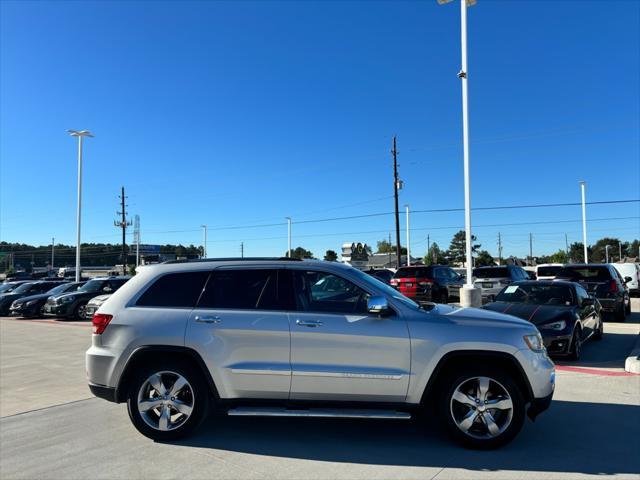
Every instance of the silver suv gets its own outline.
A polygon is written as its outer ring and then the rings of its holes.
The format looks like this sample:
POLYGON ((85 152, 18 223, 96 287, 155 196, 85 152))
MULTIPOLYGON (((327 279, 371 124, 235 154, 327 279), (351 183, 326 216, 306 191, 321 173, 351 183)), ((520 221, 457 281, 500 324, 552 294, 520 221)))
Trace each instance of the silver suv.
POLYGON ((470 447, 493 448, 509 442, 520 430, 527 414, 532 420, 550 405, 554 387, 555 372, 537 329, 527 321, 494 312, 431 304, 426 310, 382 282, 351 267, 338 263, 277 259, 228 259, 169 263, 139 268, 137 275, 116 292, 94 314, 92 344, 85 356, 90 390, 97 396, 113 402, 126 402, 131 421, 141 433, 155 440, 171 440, 193 432, 211 409, 237 416, 285 416, 408 419, 422 411, 439 416, 455 439, 470 447))

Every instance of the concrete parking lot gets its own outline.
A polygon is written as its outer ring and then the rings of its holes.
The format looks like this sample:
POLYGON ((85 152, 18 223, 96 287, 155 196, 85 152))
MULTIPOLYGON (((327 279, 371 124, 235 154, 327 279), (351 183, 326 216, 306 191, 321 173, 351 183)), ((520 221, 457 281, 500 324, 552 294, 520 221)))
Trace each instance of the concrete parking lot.
POLYGON ((567 479, 600 477, 640 479, 640 376, 624 372, 624 361, 640 334, 640 299, 633 299, 633 313, 625 323, 607 323, 603 342, 587 342, 581 362, 558 362, 557 389, 553 404, 535 423, 527 422, 518 439, 499 451, 483 452, 464 450, 451 443, 435 424, 425 426, 414 422, 212 417, 194 438, 169 444, 155 443, 138 434, 131 425, 124 405, 114 405, 92 397, 86 386, 83 354, 91 339, 89 323, 0 319, 0 479, 117 478, 275 478, 279 479, 316 478, 402 478, 431 479, 470 478, 567 479))

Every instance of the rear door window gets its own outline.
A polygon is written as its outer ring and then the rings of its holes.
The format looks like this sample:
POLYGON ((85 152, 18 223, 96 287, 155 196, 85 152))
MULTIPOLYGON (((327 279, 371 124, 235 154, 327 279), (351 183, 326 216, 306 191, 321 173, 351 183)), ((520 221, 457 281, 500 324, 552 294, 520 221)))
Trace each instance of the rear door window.
POLYGON ((198 308, 252 310, 284 310, 284 303, 279 301, 278 292, 278 271, 273 269, 235 270, 217 270, 212 273, 198 305, 198 308))
POLYGON ((164 275, 156 280, 143 294, 136 303, 137 306, 154 307, 194 308, 201 293, 204 287, 205 282, 209 275, 209 272, 184 272, 164 275))

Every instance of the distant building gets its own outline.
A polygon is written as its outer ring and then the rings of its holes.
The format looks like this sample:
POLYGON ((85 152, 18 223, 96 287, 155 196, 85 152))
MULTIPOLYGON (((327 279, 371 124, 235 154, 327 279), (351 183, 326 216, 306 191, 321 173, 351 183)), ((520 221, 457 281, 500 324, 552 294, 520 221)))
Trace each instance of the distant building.
MULTIPOLYGON (((397 257, 395 253, 372 253, 371 247, 365 244, 353 242, 343 244, 342 251, 341 262, 348 264, 361 270, 380 269, 395 269, 397 266, 397 257)), ((422 264, 422 258, 411 257, 411 265, 422 264)), ((406 265, 407 255, 401 255, 401 264, 406 265)))

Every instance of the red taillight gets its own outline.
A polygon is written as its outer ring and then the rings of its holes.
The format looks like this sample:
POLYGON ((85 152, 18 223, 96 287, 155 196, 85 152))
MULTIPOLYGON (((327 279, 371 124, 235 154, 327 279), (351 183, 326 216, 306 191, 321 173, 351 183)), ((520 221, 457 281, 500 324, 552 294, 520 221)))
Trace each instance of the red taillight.
POLYGON ((612 293, 616 293, 618 289, 617 286, 617 284, 615 280, 611 280, 610 283, 609 288, 609 292, 612 293))
POLYGON ((92 322, 94 329, 94 334, 102 334, 105 330, 109 323, 112 319, 114 315, 95 313, 92 318, 92 322))
POLYGON ((393 277, 390 281, 390 284, 393 285, 398 285, 399 281, 398 279, 394 278, 393 277))

